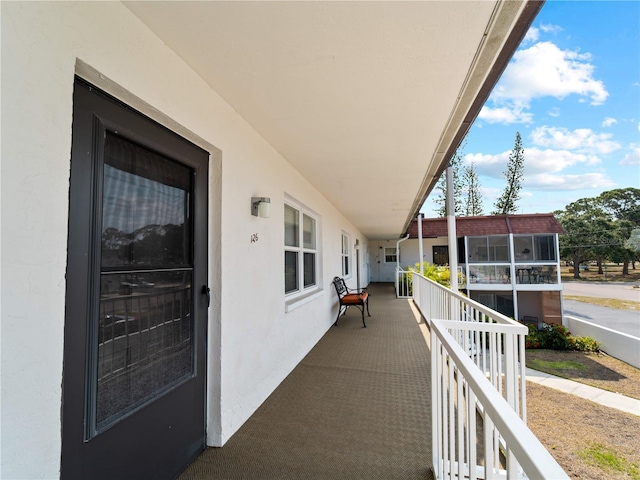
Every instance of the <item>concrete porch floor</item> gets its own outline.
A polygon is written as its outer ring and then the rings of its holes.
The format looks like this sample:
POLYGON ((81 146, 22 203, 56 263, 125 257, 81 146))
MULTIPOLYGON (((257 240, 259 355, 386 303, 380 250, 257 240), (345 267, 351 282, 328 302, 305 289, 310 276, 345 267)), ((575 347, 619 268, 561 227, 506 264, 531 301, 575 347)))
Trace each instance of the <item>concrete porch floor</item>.
POLYGON ((359 310, 353 307, 327 333, 264 403, 222 448, 208 448, 177 478, 181 480, 200 479, 404 479, 431 479, 430 364, 429 351, 422 332, 408 300, 396 299, 393 284, 371 284, 369 288, 371 317, 367 317, 367 328, 363 328, 359 310))

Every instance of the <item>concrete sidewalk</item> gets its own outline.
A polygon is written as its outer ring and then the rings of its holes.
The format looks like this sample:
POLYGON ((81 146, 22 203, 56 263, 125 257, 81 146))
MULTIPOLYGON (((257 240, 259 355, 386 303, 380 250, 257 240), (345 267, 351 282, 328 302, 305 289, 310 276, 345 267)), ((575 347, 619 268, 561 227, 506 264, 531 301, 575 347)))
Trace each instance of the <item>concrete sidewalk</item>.
POLYGON ((526 368, 526 380, 586 399, 610 408, 617 409, 621 411, 635 415, 640 416, 640 401, 629 397, 590 386, 577 382, 528 368, 526 368))

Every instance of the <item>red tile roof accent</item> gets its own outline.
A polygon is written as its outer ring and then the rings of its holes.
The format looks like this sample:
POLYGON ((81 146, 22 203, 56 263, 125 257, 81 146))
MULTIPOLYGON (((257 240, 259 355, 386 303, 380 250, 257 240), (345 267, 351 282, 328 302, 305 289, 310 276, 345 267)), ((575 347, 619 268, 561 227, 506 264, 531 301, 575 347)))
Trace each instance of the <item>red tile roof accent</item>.
MULTIPOLYGON (((470 236, 503 235, 511 233, 516 234, 562 234, 567 233, 553 215, 554 214, 521 214, 490 216, 456 217, 456 231, 458 237, 470 236)), ((423 238, 448 237, 447 218, 424 218, 422 222, 423 238)), ((411 238, 418 238, 418 231, 417 220, 413 220, 407 232, 411 238)))

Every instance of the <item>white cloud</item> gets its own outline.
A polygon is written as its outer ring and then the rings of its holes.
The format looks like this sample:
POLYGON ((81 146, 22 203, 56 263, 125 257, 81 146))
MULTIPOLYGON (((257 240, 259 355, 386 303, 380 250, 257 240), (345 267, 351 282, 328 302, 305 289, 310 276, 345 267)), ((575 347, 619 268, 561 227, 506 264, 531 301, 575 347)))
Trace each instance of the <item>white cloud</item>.
POLYGON ((606 128, 618 123, 616 119, 611 117, 607 117, 603 120, 602 125, 602 127, 606 128))
POLYGON ((527 112, 523 112, 522 108, 514 107, 506 107, 492 108, 485 105, 482 108, 478 116, 479 119, 487 121, 489 123, 500 123, 504 124, 523 123, 529 123, 532 121, 533 115, 527 112))
POLYGON ((563 30, 561 26, 549 24, 541 24, 540 29, 541 30, 546 33, 558 33, 563 30))
POLYGON ((601 163, 600 159, 596 156, 567 150, 541 149, 534 147, 525 150, 525 174, 552 173, 560 172, 568 168, 580 165, 595 166, 601 163))
POLYGON ((591 60, 591 54, 581 54, 575 51, 562 50, 556 45, 550 42, 540 42, 528 48, 517 51, 513 57, 513 61, 506 70, 495 93, 496 99, 502 98, 527 103, 534 98, 546 96, 561 98, 573 94, 590 97, 592 105, 602 104, 606 99, 608 94, 602 82, 593 78, 594 66, 587 62, 591 60))
MULTIPOLYGON (((599 165, 601 161, 597 156, 563 150, 533 148, 524 148, 524 180, 543 174, 556 174, 574 166, 585 165, 591 167, 599 165)), ((494 155, 477 153, 464 155, 465 164, 474 163, 477 174, 493 178, 503 178, 503 173, 506 168, 511 150, 494 155)))
POLYGON ((636 144, 630 144, 630 152, 625 155, 625 156, 619 163, 620 166, 631 166, 640 165, 640 145, 636 144))
POLYGON ((563 191, 589 189, 601 189, 610 188, 616 186, 615 182, 602 173, 594 173, 557 175, 546 173, 536 174, 525 178, 522 184, 535 190, 556 191, 563 191))
POLYGON ((507 164, 510 152, 508 151, 496 155, 476 153, 477 154, 468 154, 464 155, 464 162, 466 165, 473 163, 477 174, 480 175, 496 178, 502 178, 503 172, 507 164))
POLYGON ((523 44, 526 43, 531 43, 537 41, 539 37, 539 29, 535 27, 530 27, 525 36, 522 42, 523 44))
POLYGON ((554 107, 546 113, 550 116, 555 118, 560 116, 560 109, 556 107, 554 107))
POLYGON ((559 127, 550 127, 544 126, 536 128, 531 134, 532 141, 536 145, 558 149, 575 150, 579 152, 594 154, 607 154, 612 152, 621 148, 619 143, 609 139, 613 136, 608 133, 595 133, 590 129, 584 128, 576 129, 572 131, 559 127))
POLYGON ((594 79, 594 66, 590 63, 591 55, 569 50, 562 50, 552 42, 539 42, 527 48, 517 51, 490 98, 494 110, 512 111, 512 115, 489 115, 489 109, 481 118, 488 122, 519 122, 532 120, 530 114, 522 113, 530 107, 530 102, 534 99, 549 96, 562 99, 570 95, 578 95, 581 101, 589 100, 592 105, 601 105, 609 95, 602 81, 594 79))

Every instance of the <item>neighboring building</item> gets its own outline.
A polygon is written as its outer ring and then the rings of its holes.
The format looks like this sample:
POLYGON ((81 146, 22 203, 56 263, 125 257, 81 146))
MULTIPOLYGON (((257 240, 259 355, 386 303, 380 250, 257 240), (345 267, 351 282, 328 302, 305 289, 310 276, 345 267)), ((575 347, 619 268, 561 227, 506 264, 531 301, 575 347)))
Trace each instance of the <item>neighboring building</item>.
MULTIPOLYGON (((458 267, 465 273, 466 283, 463 289, 471 298, 512 318, 562 324, 562 287, 560 279, 560 265, 558 235, 566 232, 552 214, 515 214, 494 216, 456 217, 458 267)), ((423 261, 439 265, 447 265, 449 261, 447 218, 428 218, 422 220, 423 240, 423 261)), ((401 266, 413 265, 419 261, 418 232, 418 221, 414 220, 408 230, 410 238, 400 244, 401 266)))
POLYGON ((365 286, 371 273, 372 240, 400 237, 414 218, 542 6, 542 1, 435 2, 4 2, 0 2, 2 39, 1 262, 2 478, 172 478, 207 445, 223 446, 321 338, 334 322, 339 302, 330 281, 343 274, 350 287, 365 286))

